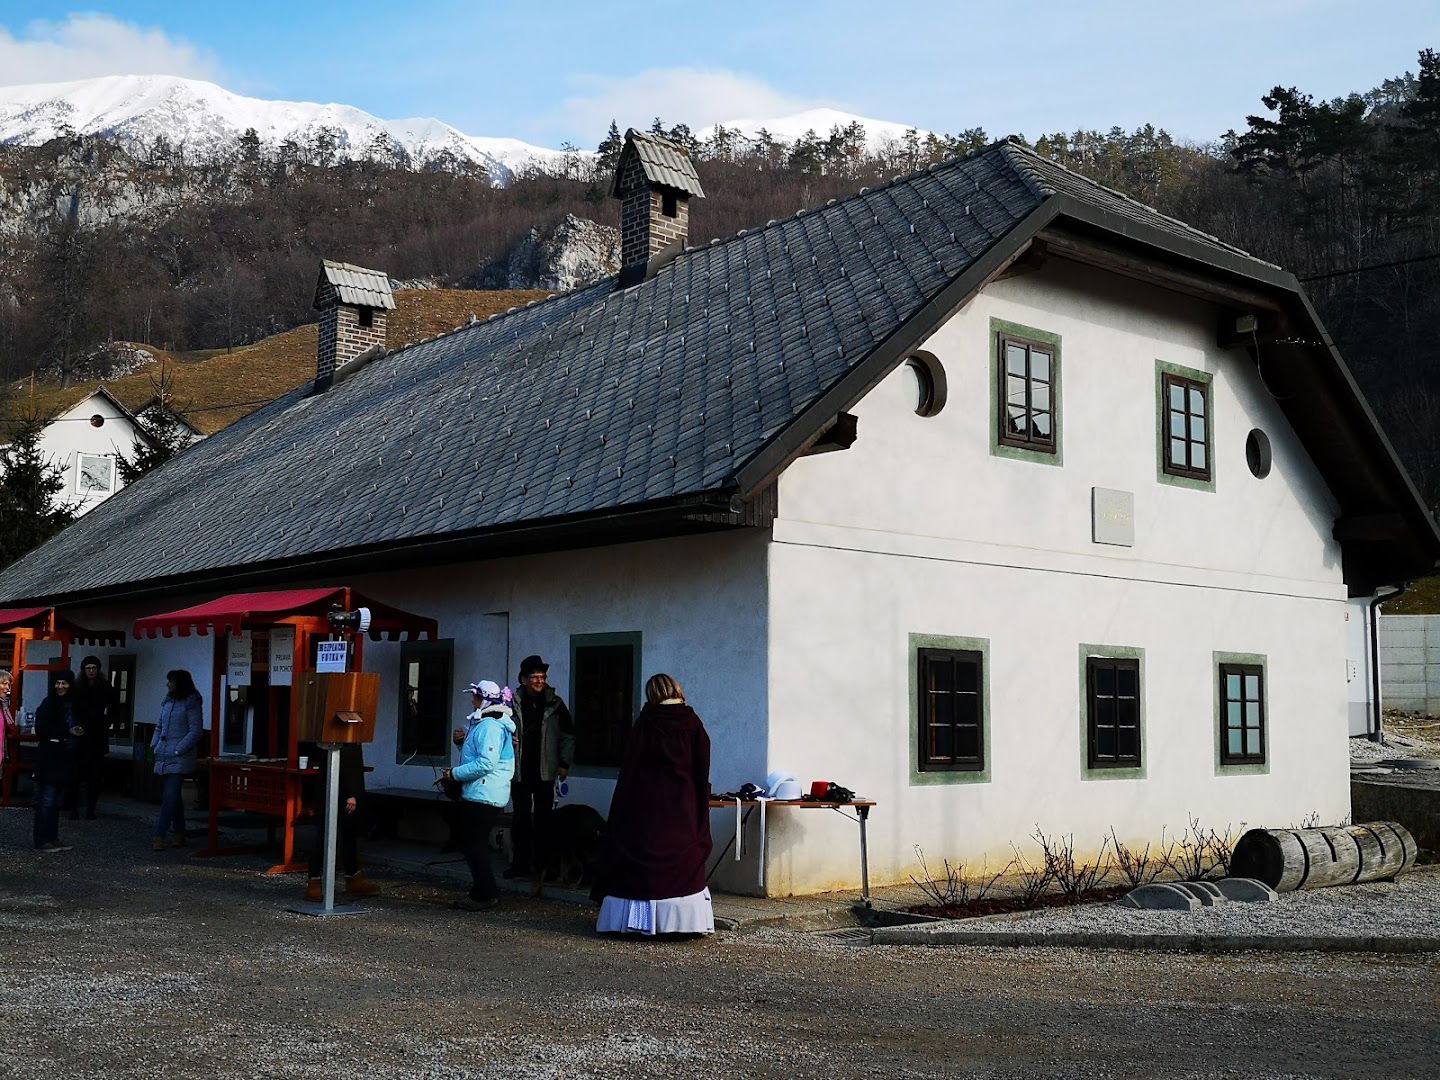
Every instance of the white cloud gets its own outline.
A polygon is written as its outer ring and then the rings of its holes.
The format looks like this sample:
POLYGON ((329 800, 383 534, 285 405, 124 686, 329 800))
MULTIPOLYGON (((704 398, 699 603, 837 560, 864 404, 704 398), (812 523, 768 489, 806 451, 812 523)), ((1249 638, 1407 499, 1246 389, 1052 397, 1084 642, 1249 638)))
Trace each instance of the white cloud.
POLYGON ((163 30, 138 27, 104 14, 73 14, 61 22, 37 20, 28 24, 18 37, 0 26, 0 81, 7 85, 75 80, 105 75, 134 74, 162 74, 216 80, 220 67, 212 54, 184 41, 171 38, 163 30))
POLYGON ((586 141, 600 138, 613 118, 622 131, 628 127, 646 128, 657 115, 668 125, 685 123, 695 130, 738 117, 768 117, 790 115, 819 103, 783 94, 754 77, 721 69, 675 69, 652 69, 629 77, 574 76, 571 81, 578 91, 543 119, 546 127, 574 133, 586 141))

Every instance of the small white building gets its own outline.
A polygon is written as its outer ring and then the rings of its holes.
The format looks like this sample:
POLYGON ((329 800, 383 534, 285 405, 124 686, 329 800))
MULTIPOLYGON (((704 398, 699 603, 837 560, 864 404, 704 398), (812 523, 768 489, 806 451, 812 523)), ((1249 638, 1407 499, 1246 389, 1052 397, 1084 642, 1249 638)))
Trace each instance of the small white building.
MULTIPOLYGON (((439 622, 440 641, 369 644, 365 666, 383 676, 379 736, 366 751, 374 785, 424 792, 449 757, 448 735, 470 678, 513 679, 519 657, 540 652, 577 719, 574 797, 605 809, 644 677, 665 670, 680 679, 713 737, 713 787, 727 791, 779 769, 844 784, 879 803, 869 822, 872 881, 904 881, 917 855, 1002 864, 1036 826, 1094 850, 1108 831, 1141 843, 1197 818, 1209 828, 1342 819, 1349 811, 1346 730, 1367 708, 1367 602, 1387 585, 1430 571, 1440 554, 1440 536, 1293 276, 1005 142, 698 250, 677 241, 700 183, 678 147, 631 132, 616 181, 630 261, 620 277, 383 356, 371 341, 386 312, 375 274, 327 263, 317 381, 221 432, 0 575, 0 601, 61 603, 104 626, 245 589, 341 584, 439 622), (123 539, 126 555, 84 574, 75 569, 100 538, 123 539)), ((860 877, 853 827, 830 813, 772 812, 764 890, 778 894, 854 886, 860 877)), ((167 667, 190 666, 202 688, 225 654, 209 637, 137 642, 137 719, 156 708, 167 667)), ((756 888, 755 845, 716 871, 720 885, 756 888)), ((254 727, 241 711, 224 727, 222 750, 251 751, 254 727)), ((717 853, 734 815, 716 812, 717 853)))

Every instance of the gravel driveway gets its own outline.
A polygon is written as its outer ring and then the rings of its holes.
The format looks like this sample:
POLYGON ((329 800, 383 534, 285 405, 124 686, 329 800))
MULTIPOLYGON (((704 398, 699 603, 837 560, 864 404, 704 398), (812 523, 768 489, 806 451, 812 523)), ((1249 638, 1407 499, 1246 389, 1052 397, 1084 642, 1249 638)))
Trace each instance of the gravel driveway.
POLYGON ((594 938, 592 912, 562 903, 508 898, 498 912, 474 916, 448 910, 451 886, 393 880, 372 914, 316 921, 283 910, 298 895, 298 879, 263 877, 263 858, 189 859, 178 853, 152 854, 144 826, 118 817, 61 826, 73 852, 42 856, 28 851, 29 812, 0 812, 0 1077, 478 1076, 535 1077, 670 1076, 819 1078, 861 1076, 1434 1076, 1440 1055, 1439 961, 1435 957, 1294 954, 1203 956, 1063 950, 854 948, 822 935, 761 931, 690 942, 615 942, 594 938))

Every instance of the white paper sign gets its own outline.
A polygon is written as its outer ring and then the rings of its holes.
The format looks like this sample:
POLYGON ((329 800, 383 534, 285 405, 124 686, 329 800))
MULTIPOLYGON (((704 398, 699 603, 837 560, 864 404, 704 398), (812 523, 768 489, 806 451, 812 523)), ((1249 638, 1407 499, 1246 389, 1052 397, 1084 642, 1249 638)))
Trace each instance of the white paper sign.
POLYGON ((269 676, 271 686, 292 686, 294 662, 295 629, 291 627, 276 627, 270 630, 269 676))
POLYGON ((328 672, 342 672, 346 671, 347 651, 347 643, 343 641, 323 641, 318 643, 318 649, 316 665, 316 671, 321 673, 328 672))
POLYGON ((228 641, 227 672, 227 685, 232 686, 248 686, 251 682, 251 641, 249 633, 244 631, 237 633, 231 632, 228 641))

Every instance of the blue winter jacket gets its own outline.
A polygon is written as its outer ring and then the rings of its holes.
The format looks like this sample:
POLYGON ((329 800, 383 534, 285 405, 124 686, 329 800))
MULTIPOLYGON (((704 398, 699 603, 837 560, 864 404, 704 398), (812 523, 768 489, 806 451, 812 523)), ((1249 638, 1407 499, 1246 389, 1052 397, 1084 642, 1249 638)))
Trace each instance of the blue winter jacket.
POLYGON ((510 789, 515 767, 514 736, 516 729, 511 708, 499 704, 485 709, 471 726, 461 748, 461 761, 452 770, 452 777, 462 784, 462 800, 482 803, 503 808, 510 799, 510 789))
POLYGON ((154 751, 154 772, 161 775, 193 773, 195 769, 199 746, 204 733, 203 707, 201 698, 198 693, 184 699, 168 696, 164 699, 151 745, 154 751))

